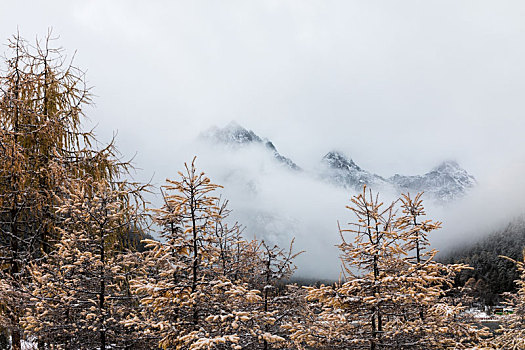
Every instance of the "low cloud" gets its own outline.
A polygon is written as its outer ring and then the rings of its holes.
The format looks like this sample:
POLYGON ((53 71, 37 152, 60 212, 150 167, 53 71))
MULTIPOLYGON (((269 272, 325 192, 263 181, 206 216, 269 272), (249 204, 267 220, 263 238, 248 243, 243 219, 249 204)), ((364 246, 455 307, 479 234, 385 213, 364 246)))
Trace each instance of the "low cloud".
MULTIPOLYGON (((318 178, 313 170, 302 172, 292 171, 274 159, 273 155, 262 145, 255 144, 234 148, 224 145, 196 141, 186 144, 170 164, 174 167, 170 172, 174 174, 196 155, 198 168, 205 172, 216 183, 224 185, 220 195, 229 200, 232 212, 231 219, 246 226, 246 237, 256 237, 286 248, 295 237, 294 251, 306 251, 297 258, 297 276, 319 279, 337 279, 341 270, 338 245, 340 241, 338 222, 344 227, 355 220, 353 213, 346 208, 355 193, 327 183, 318 178)), ((489 176, 479 179, 479 184, 465 197, 444 205, 426 200, 427 218, 443 222, 443 228, 432 233, 430 237, 433 247, 444 252, 463 244, 475 241, 501 227, 525 210, 525 206, 521 200, 524 190, 520 183, 518 175, 524 170, 518 166, 502 174, 495 171, 489 176)), ((386 205, 397 198, 396 194, 382 192, 380 196, 386 205)))
POLYGON ((209 173, 213 180, 224 185, 224 195, 230 199, 236 217, 248 226, 247 232, 282 243, 296 235, 297 247, 308 251, 299 258, 300 273, 326 275, 339 270, 337 219, 342 223, 354 220, 346 207, 352 194, 307 176, 288 173, 261 150, 211 150, 190 142, 202 129, 234 119, 270 138, 282 153, 307 169, 315 168, 323 154, 335 147, 352 157, 361 167, 382 175, 423 173, 444 159, 456 158, 480 183, 465 199, 439 208, 427 203, 429 217, 443 221, 443 229, 431 235, 436 248, 444 250, 487 234, 523 212, 524 143, 523 94, 525 90, 524 2, 510 1, 506 7, 491 1, 465 2, 359 2, 337 1, 328 3, 227 1, 218 4, 191 2, 150 3, 93 1, 88 3, 62 0, 49 3, 19 1, 0 6, 5 13, 21 13, 25 16, 6 16, 0 25, 3 44, 18 28, 27 39, 44 35, 50 25, 61 38, 57 43, 71 53, 77 51, 76 63, 88 72, 89 85, 94 85, 96 109, 86 109, 102 140, 110 140, 114 130, 118 130, 118 144, 125 158, 137 153, 138 178, 147 182, 153 173, 158 186, 167 177, 173 177, 196 153, 199 167, 209 173))

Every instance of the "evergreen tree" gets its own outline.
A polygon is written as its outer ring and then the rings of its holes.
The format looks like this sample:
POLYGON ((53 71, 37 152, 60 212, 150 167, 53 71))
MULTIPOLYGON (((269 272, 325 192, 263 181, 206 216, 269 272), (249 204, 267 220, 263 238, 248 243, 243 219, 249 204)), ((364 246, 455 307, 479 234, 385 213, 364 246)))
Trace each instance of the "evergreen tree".
POLYGON ((513 310, 512 314, 505 317, 502 326, 500 327, 499 334, 491 345, 491 348, 516 350, 525 348, 525 251, 524 249, 522 261, 516 261, 507 257, 504 258, 516 264, 520 277, 516 282, 518 290, 515 294, 511 294, 508 303, 513 310))
POLYGON ((525 245, 525 221, 523 217, 517 217, 504 228, 491 233, 482 239, 476 240, 454 250, 439 258, 442 263, 460 263, 469 265, 473 268, 464 270, 455 277, 455 285, 459 287, 464 286, 472 278, 476 284, 474 289, 475 300, 485 305, 492 306, 499 304, 504 301, 503 293, 514 293, 518 290, 514 281, 520 278, 516 265, 510 261, 499 258, 504 255, 515 260, 521 260, 522 250, 525 245))

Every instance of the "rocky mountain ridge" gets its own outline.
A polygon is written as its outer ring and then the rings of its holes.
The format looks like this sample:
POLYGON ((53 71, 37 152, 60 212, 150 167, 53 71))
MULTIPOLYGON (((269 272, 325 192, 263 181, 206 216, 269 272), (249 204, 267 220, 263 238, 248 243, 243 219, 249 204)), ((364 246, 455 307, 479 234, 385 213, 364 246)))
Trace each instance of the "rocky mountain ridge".
MULTIPOLYGON (((463 196, 476 185, 476 179, 454 161, 445 161, 423 175, 404 175, 396 174, 388 179, 361 168, 350 158, 338 151, 330 151, 322 159, 315 175, 323 180, 342 188, 360 191, 365 184, 376 190, 392 190, 399 193, 404 192, 414 193, 424 191, 427 198, 444 203, 452 201, 463 196)), ((232 148, 242 147, 251 144, 264 145, 267 150, 272 153, 275 160, 290 170, 301 172, 305 171, 289 158, 280 154, 275 146, 270 140, 260 137, 252 131, 244 128, 235 122, 231 122, 223 128, 213 127, 201 134, 202 138, 213 143, 219 143, 232 148)))
POLYGON ((376 190, 382 190, 390 188, 399 193, 411 192, 409 193, 425 192, 427 198, 441 202, 449 202, 462 197, 471 189, 476 186, 476 179, 464 169, 460 167, 458 163, 454 161, 447 161, 443 162, 428 172, 422 175, 404 175, 396 174, 389 178, 385 178, 362 169, 358 166, 350 159, 340 152, 332 151, 325 155, 322 161, 324 165, 323 177, 332 183, 345 188, 350 189, 361 190, 364 184, 376 190))
POLYGON ((235 122, 233 121, 223 128, 220 128, 215 126, 200 135, 201 138, 215 143, 220 143, 235 148, 250 144, 259 144, 264 145, 269 152, 271 152, 276 160, 290 169, 299 171, 302 170, 299 166, 290 159, 280 154, 275 146, 270 140, 261 138, 252 131, 244 128, 235 122))

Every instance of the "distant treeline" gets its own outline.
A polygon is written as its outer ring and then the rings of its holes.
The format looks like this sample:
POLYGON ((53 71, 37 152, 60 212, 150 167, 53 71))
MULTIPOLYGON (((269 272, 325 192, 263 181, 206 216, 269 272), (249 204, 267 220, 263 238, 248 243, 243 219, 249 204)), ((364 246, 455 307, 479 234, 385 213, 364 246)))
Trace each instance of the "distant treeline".
POLYGON ((474 269, 464 270, 456 276, 455 282, 459 286, 466 286, 470 288, 473 297, 488 305, 494 305, 503 301, 502 293, 517 291, 516 281, 520 277, 515 264, 501 257, 506 256, 519 261, 522 257, 522 252, 525 247, 525 218, 520 218, 515 220, 502 230, 495 232, 476 242, 466 245, 443 256, 439 260, 444 263, 466 263, 474 269))

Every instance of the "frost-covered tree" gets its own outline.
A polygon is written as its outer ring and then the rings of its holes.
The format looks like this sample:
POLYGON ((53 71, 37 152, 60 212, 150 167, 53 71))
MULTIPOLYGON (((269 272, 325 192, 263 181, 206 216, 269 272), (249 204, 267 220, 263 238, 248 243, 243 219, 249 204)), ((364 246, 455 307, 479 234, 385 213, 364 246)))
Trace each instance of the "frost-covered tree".
POLYGON ((218 212, 212 222, 212 229, 214 233, 211 248, 215 249, 218 256, 218 261, 214 266, 216 274, 222 275, 233 281, 239 281, 246 282, 253 279, 258 273, 253 262, 256 261, 259 255, 259 243, 255 240, 246 240, 243 236, 244 228, 237 222, 229 223, 228 221, 231 211, 228 207, 228 200, 221 200, 219 199, 217 203, 218 212))
POLYGON ((282 326, 295 316, 297 311, 296 304, 298 295, 294 286, 287 286, 283 284, 291 277, 295 269, 293 261, 301 252, 293 253, 293 239, 288 250, 281 248, 276 245, 271 246, 264 241, 260 242, 259 265, 259 278, 256 284, 261 291, 262 299, 262 308, 260 307, 258 311, 258 327, 262 331, 263 335, 262 349, 266 350, 274 347, 279 348, 288 346, 287 335, 282 326))
POLYGON ((125 322, 130 314, 136 314, 139 307, 138 300, 131 294, 130 283, 141 263, 137 255, 122 245, 123 238, 141 223, 140 200, 140 190, 125 183, 115 183, 85 179, 68 183, 67 197, 57 211, 63 222, 58 228, 60 239, 42 262, 32 262, 29 268, 32 279, 30 286, 31 304, 22 320, 27 332, 40 341, 40 346, 47 348, 72 349, 142 349, 152 345, 133 326, 125 322))
POLYGON ((141 298, 141 302, 145 309, 146 321, 130 320, 141 324, 145 328, 145 333, 157 339, 159 347, 181 349, 242 348, 238 334, 253 317, 246 305, 261 301, 260 291, 249 289, 248 284, 232 278, 236 273, 232 263, 239 260, 232 253, 232 247, 238 247, 227 239, 231 232, 226 232, 224 224, 218 225, 222 219, 218 198, 212 194, 220 186, 212 183, 203 173, 198 173, 195 167, 195 158, 190 165, 185 165, 185 173, 179 173, 180 177, 178 181, 170 180, 163 190, 165 203, 161 209, 156 210, 155 222, 163 228, 161 234, 163 242, 148 240, 144 257, 143 273, 133 281, 134 291, 141 298))
POLYGON ((505 257, 503 257, 515 263, 520 274, 520 278, 516 282, 519 289, 515 294, 511 294, 508 303, 513 310, 512 314, 505 316, 503 323, 499 330, 499 334, 491 344, 491 348, 502 349, 516 350, 525 348, 525 249, 523 252, 523 261, 518 261, 505 257))
POLYGON ((280 326, 286 314, 292 311, 290 297, 278 283, 290 276, 294 269, 292 261, 295 256, 292 252, 273 247, 254 239, 249 241, 243 237, 241 225, 226 220, 230 212, 226 202, 213 195, 220 186, 212 183, 204 174, 196 171, 195 160, 189 165, 185 164, 185 172, 180 174, 179 180, 168 180, 168 184, 162 190, 164 201, 163 207, 155 211, 155 221, 162 228, 161 241, 147 240, 142 273, 133 280, 133 289, 144 307, 144 320, 130 318, 129 323, 135 323, 144 329, 144 333, 157 339, 161 348, 191 349, 266 349, 287 346, 280 326))
POLYGON ((396 310, 395 296, 399 286, 399 281, 393 277, 402 269, 400 255, 401 251, 398 243, 399 237, 393 212, 393 203, 385 208, 376 197, 368 197, 365 188, 361 194, 352 198, 353 206, 347 207, 357 215, 357 221, 348 229, 340 231, 343 242, 340 246, 344 271, 346 277, 343 283, 332 286, 308 287, 307 300, 311 302, 312 314, 305 317, 305 321, 288 326, 293 338, 298 346, 339 349, 358 348, 379 349, 388 335, 386 325, 390 317, 396 310), (354 243, 349 243, 343 235, 347 233, 355 234, 354 243))
MULTIPOLYGON (((91 132, 82 132, 83 107, 90 102, 90 95, 82 72, 65 59, 60 49, 53 49, 51 35, 31 46, 17 34, 8 43, 8 53, 2 67, 0 77, 0 269, 2 282, 11 287, 1 290, 20 291, 23 287, 26 265, 50 251, 53 241, 57 239, 55 208, 58 200, 63 194, 60 186, 69 178, 87 176, 100 179, 108 179, 116 175, 121 169, 115 160, 113 145, 98 151, 92 147, 96 140, 91 132)), ((12 336, 13 348, 20 348, 21 332, 18 320, 24 302, 23 293, 14 298, 12 292, 0 293, 1 328, 7 329, 12 336)))
POLYGON ((446 266, 433 262, 435 251, 425 249, 428 245, 427 233, 440 225, 429 221, 417 221, 424 213, 419 194, 414 200, 407 195, 401 200, 403 216, 397 217, 395 202, 385 207, 372 192, 367 193, 365 188, 362 193, 352 198, 352 205, 348 207, 355 215, 357 220, 347 229, 340 229, 342 241, 341 247, 344 272, 344 280, 332 286, 308 287, 306 298, 309 303, 309 311, 299 320, 286 326, 291 333, 291 337, 299 348, 342 349, 401 349, 464 348, 476 342, 480 334, 476 328, 462 321, 460 317, 462 310, 461 306, 447 304, 443 299, 446 289, 451 282, 455 272, 463 266, 446 266), (353 242, 349 242, 346 235, 352 235, 353 242))
POLYGON ((216 239, 213 243, 217 248, 219 259, 216 272, 234 282, 248 286, 250 290, 258 290, 262 299, 260 302, 238 304, 236 308, 240 311, 248 312, 251 316, 250 320, 244 323, 244 328, 237 329, 238 343, 242 348, 261 349, 288 347, 287 332, 280 327, 296 314, 297 289, 295 286, 288 286, 284 284, 291 276, 296 268, 293 261, 301 252, 293 253, 293 239, 288 250, 254 239, 249 240, 243 236, 243 228, 236 222, 229 226, 226 220, 231 211, 227 207, 227 201, 222 201, 219 206, 219 215, 214 224, 216 239))
POLYGON ((397 220, 397 226, 401 233, 401 249, 405 252, 403 269, 400 275, 404 282, 402 292, 408 296, 398 307, 398 311, 392 326, 398 330, 393 334, 392 343, 398 348, 441 348, 446 346, 456 348, 469 348, 478 343, 488 333, 473 324, 472 320, 464 313, 465 307, 451 298, 447 297, 453 285, 455 275, 469 267, 459 264, 449 265, 440 263, 434 260, 438 250, 431 249, 428 236, 431 232, 440 228, 441 223, 423 218, 426 214, 422 202, 423 193, 419 193, 413 198, 408 194, 403 194, 400 199, 402 213, 397 220))

